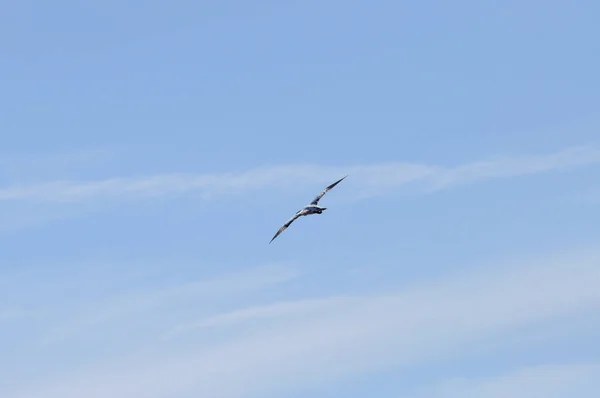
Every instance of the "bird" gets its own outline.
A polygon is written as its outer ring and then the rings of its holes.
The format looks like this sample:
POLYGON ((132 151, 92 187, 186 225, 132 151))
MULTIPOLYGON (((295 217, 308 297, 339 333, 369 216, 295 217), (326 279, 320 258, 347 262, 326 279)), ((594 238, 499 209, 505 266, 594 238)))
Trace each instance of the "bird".
POLYGON ((330 190, 338 184, 348 176, 346 175, 337 181, 328 186, 314 198, 310 204, 305 206, 301 209, 295 213, 296 214, 283 224, 273 237, 269 243, 270 243, 276 238, 295 221, 298 217, 314 214, 321 214, 328 208, 319 206, 318 205, 319 200, 330 190))

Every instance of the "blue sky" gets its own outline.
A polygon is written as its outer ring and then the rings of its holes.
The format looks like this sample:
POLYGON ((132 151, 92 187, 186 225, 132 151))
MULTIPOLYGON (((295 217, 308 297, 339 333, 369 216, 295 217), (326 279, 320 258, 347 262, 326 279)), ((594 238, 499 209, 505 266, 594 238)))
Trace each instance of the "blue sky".
POLYGON ((300 1, 210 2, 123 1, 85 2, 64 0, 57 2, 13 1, 0 5, 0 133, 0 370, 2 398, 153 398, 352 397, 468 398, 593 397, 600 388, 600 242, 599 27, 597 2, 519 1, 502 2, 300 1), (330 183, 348 173, 349 177, 323 198, 324 215, 301 218, 269 245, 278 227, 330 183))

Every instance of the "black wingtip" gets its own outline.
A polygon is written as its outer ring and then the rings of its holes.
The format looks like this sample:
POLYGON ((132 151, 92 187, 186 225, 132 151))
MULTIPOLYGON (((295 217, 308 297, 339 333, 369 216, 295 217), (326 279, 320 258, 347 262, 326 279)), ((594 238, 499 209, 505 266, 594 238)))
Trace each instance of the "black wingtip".
POLYGON ((349 175, 347 175, 343 177, 331 185, 331 187, 335 186, 336 185, 346 178, 349 175))

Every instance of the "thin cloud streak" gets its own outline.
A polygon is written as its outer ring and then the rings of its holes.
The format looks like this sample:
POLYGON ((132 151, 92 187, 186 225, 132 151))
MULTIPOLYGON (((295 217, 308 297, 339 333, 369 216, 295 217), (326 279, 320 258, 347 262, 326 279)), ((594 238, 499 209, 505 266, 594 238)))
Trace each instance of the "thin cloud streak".
POLYGON ((378 195, 406 184, 420 182, 432 191, 474 181, 540 173, 600 163, 600 149, 592 146, 581 146, 566 149, 552 154, 512 157, 503 157, 469 163, 453 167, 395 162, 382 164, 327 167, 315 165, 286 165, 261 168, 239 173, 177 174, 163 174, 127 178, 121 177, 92 181, 54 181, 32 185, 7 187, 0 189, 0 201, 23 200, 68 203, 104 198, 120 198, 153 197, 197 192, 205 199, 267 189, 286 189, 303 184, 323 184, 338 176, 348 174, 352 175, 353 185, 357 187, 356 195, 360 197, 378 195))
POLYGON ((573 168, 586 165, 600 163, 600 148, 581 146, 571 148, 549 155, 540 155, 513 157, 499 157, 485 161, 476 162, 442 171, 434 179, 434 187, 438 189, 462 183, 495 178, 519 176, 573 168))
POLYGON ((185 332, 190 332, 198 329, 222 327, 235 325, 244 322, 249 322, 257 320, 266 320, 279 319, 286 316, 293 315, 293 316, 310 314, 314 315, 316 312, 329 311, 346 307, 350 302, 354 301, 359 304, 364 300, 361 298, 346 296, 306 299, 280 302, 259 306, 240 309, 225 313, 215 315, 194 323, 181 325, 176 326, 170 333, 171 336, 175 336, 185 332))
POLYGON ((268 286, 286 283, 300 276, 301 272, 288 266, 275 264, 252 268, 208 280, 196 281, 174 286, 107 299, 101 304, 86 308, 81 315, 78 315, 48 331, 40 341, 42 345, 53 344, 66 340, 75 336, 85 334, 98 329, 105 325, 132 319, 140 314, 150 313, 166 306, 172 306, 187 299, 205 299, 214 300, 220 297, 230 297, 264 288, 268 286))
POLYGON ((546 258, 532 263, 513 264, 508 267, 483 269, 407 290, 369 296, 355 296, 286 302, 240 309, 209 318, 207 323, 217 328, 221 340, 206 342, 204 334, 195 329, 187 341, 193 349, 184 355, 163 356, 133 359, 117 358, 97 367, 77 371, 61 380, 54 378, 49 385, 38 385, 13 394, 4 394, 9 398, 46 398, 105 397, 122 398, 134 396, 144 398, 215 396, 226 398, 248 398, 280 393, 289 389, 390 366, 409 366, 448 357, 460 349, 464 356, 480 347, 490 347, 490 340, 497 342, 504 335, 524 327, 535 327, 551 320, 561 321, 563 317, 597 310, 600 306, 600 252, 595 249, 546 258))

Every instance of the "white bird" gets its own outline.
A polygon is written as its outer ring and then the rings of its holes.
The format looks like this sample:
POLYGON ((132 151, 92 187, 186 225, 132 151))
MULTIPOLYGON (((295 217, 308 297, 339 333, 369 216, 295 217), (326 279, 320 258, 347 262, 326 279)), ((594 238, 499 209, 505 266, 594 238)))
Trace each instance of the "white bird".
POLYGON ((310 204, 304 207, 300 210, 281 227, 274 236, 269 243, 270 243, 280 234, 292 224, 295 220, 301 216, 305 216, 313 214, 320 214, 328 208, 319 206, 318 205, 319 200, 331 189, 348 176, 344 176, 344 177, 332 184, 327 187, 318 195, 315 198, 310 204))

